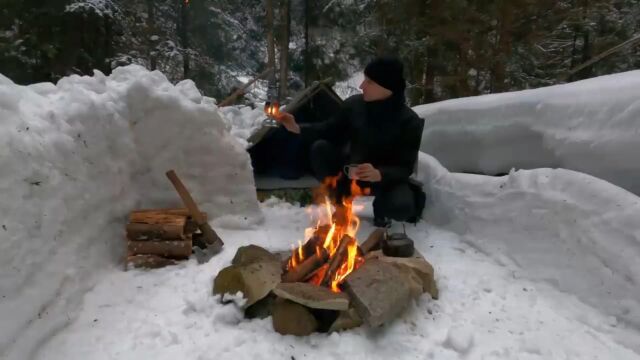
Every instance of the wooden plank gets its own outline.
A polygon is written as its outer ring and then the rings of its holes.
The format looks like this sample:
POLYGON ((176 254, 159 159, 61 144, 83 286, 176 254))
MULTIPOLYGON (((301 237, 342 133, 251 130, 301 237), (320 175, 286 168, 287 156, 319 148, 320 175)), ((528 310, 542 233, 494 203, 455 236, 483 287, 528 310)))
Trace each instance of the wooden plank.
POLYGON ((187 240, 181 241, 128 241, 127 244, 128 256, 139 255, 155 255, 172 259, 188 259, 192 252, 192 244, 191 237, 187 237, 187 240))

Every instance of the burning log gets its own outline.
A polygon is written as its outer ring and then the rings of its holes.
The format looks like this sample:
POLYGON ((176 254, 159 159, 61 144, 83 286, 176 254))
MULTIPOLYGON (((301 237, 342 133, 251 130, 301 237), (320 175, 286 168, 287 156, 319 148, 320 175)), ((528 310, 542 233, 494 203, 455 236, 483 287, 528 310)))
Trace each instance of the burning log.
POLYGON ((318 252, 304 260, 302 263, 290 270, 282 277, 282 282, 298 282, 302 280, 309 274, 322 265, 328 261, 329 255, 326 249, 322 248, 318 252))
POLYGON ((334 255, 329 261, 329 265, 328 269, 325 273, 323 278, 320 284, 322 286, 329 286, 332 278, 346 259, 348 253, 348 249, 349 243, 354 240, 350 236, 345 234, 342 238, 334 255))

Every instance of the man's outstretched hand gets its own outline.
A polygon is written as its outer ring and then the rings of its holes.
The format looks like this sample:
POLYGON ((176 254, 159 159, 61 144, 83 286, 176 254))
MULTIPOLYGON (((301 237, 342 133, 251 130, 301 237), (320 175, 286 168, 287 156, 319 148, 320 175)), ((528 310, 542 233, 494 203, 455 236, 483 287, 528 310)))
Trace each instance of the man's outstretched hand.
POLYGON ((355 171, 355 174, 358 180, 373 182, 377 182, 381 181, 382 177, 380 171, 375 168, 369 163, 368 163, 358 165, 355 171))
POLYGON ((285 112, 280 112, 275 118, 275 120, 279 122, 289 131, 293 133, 298 134, 300 133, 300 127, 295 120, 295 118, 292 114, 285 112))

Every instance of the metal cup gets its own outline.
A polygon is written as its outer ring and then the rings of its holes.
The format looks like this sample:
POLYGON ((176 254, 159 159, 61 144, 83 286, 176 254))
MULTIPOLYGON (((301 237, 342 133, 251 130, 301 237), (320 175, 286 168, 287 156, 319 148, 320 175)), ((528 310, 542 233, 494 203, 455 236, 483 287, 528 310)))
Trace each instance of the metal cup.
POLYGON ((356 170, 358 166, 358 164, 348 164, 350 165, 346 165, 343 167, 343 171, 348 178, 351 179, 357 180, 358 178, 356 174, 356 170))

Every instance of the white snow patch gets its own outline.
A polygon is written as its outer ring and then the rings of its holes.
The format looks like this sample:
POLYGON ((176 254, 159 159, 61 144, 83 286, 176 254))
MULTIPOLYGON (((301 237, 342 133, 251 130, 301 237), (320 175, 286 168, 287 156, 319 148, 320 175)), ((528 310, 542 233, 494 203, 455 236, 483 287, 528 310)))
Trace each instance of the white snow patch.
POLYGON ((261 127, 265 118, 264 111, 259 107, 254 108, 247 106, 229 106, 220 108, 220 112, 223 114, 223 118, 230 128, 230 133, 247 147, 249 145, 247 141, 251 135, 261 127))
MULTIPOLYGON (((513 279, 529 279, 549 284, 578 298, 609 316, 609 323, 620 322, 640 330, 640 225, 640 198, 625 190, 592 176, 568 170, 543 169, 514 171, 503 177, 450 173, 431 156, 420 153, 418 173, 429 197, 424 217, 461 235, 468 244, 487 254, 503 265, 514 268, 513 279)), ((626 338, 621 340, 639 351, 640 342, 626 338)), ((592 320, 584 319, 590 325, 597 326, 592 320)))
POLYGON ((640 148, 640 71, 631 71, 562 85, 523 91, 452 100, 414 107, 415 111, 426 120, 421 150, 434 156, 450 171, 492 174, 507 173, 511 168, 530 169, 542 167, 565 168, 582 172, 607 180, 640 195, 640 163, 636 161, 640 148))
POLYGON ((449 329, 447 333, 447 337, 444 343, 444 346, 462 354, 466 354, 470 350, 473 345, 473 335, 470 329, 460 326, 454 326, 449 329))
MULTIPOLYGON (((109 78, 96 70, 93 77, 73 76, 61 79, 56 85, 45 83, 19 87, 0 74, 0 194, 0 296, 0 358, 29 359, 43 341, 72 322, 82 302, 83 295, 106 270, 119 266, 124 248, 123 231, 128 212, 137 207, 181 206, 181 201, 165 175, 166 170, 175 169, 201 207, 213 219, 223 216, 240 216, 246 225, 256 224, 262 217, 256 198, 249 158, 242 145, 231 136, 214 104, 198 101, 199 93, 190 81, 174 86, 159 72, 150 72, 139 66, 117 68, 109 78)), ((107 298, 120 297, 119 291, 113 291, 107 298)))

